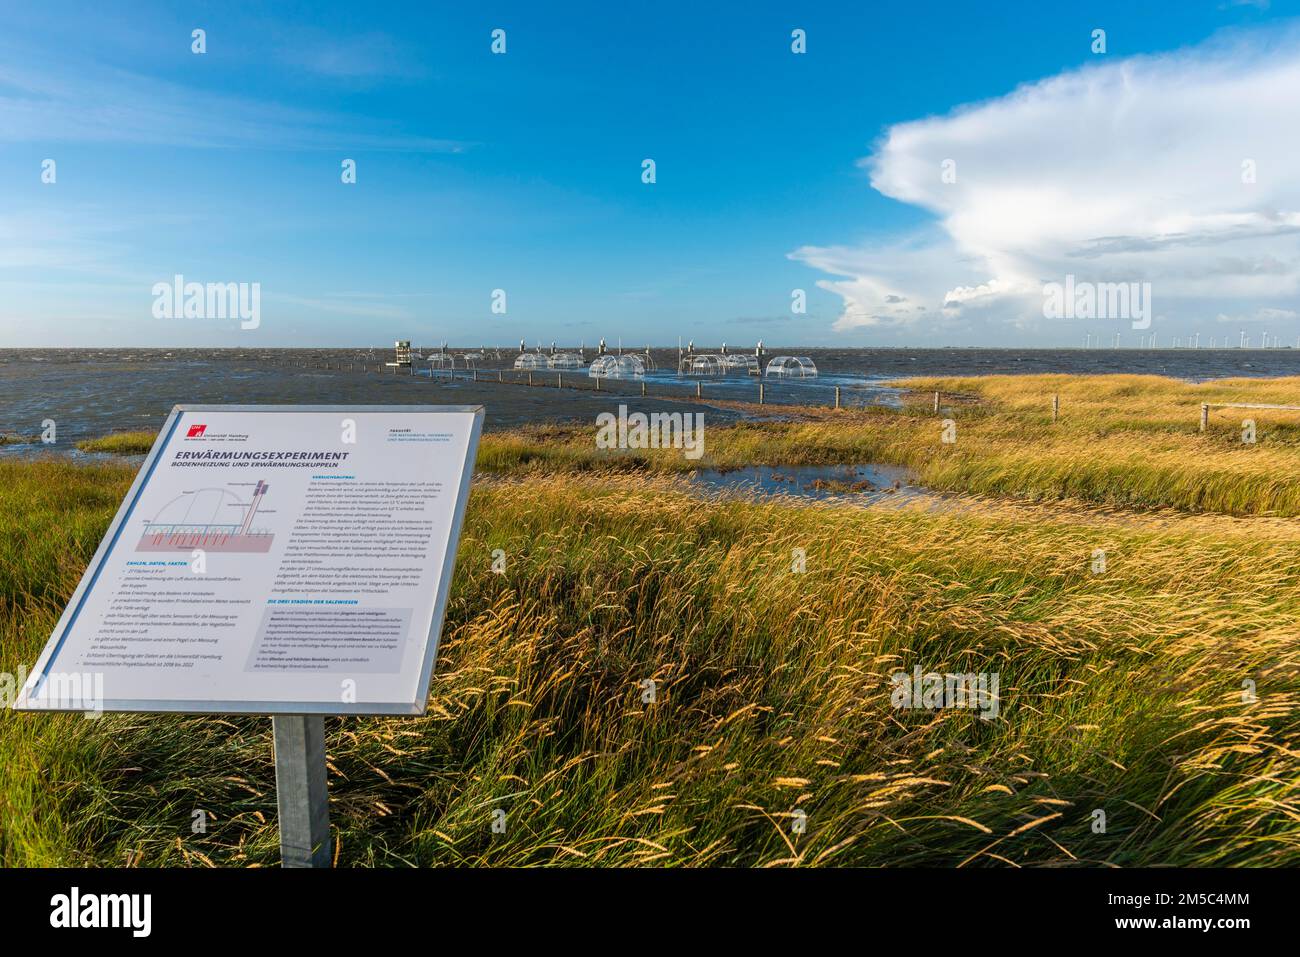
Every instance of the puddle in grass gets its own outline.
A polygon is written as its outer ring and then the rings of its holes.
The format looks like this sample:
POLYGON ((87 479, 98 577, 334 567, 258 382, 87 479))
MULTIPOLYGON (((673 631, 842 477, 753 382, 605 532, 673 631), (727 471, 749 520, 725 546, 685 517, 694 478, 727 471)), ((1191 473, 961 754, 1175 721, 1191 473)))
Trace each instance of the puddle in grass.
POLYGON ((912 474, 906 468, 884 465, 834 466, 751 466, 728 470, 703 469, 691 474, 691 482, 711 491, 729 491, 754 496, 787 495, 816 500, 869 504, 884 501, 919 497, 929 494, 924 487, 910 483, 912 474))

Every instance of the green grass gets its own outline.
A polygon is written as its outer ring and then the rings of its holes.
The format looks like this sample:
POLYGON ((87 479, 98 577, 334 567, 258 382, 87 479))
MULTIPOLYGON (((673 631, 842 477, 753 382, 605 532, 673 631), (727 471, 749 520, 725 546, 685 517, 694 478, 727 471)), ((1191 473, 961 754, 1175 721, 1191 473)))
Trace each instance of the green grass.
POLYGON ((146 455, 152 447, 157 433, 145 431, 130 431, 109 434, 104 436, 77 442, 75 447, 86 452, 95 452, 122 455, 146 455))
MULTIPOLYGON (((327 721, 332 817, 340 865, 1001 865, 1295 865, 1300 862, 1296 709, 1300 693, 1300 530, 1288 521, 1160 514, 1112 517, 1072 507, 1026 509, 989 503, 943 512, 859 509, 697 498, 657 465, 629 474, 590 471, 578 440, 559 437, 528 463, 523 435, 487 437, 483 455, 504 474, 479 478, 471 498, 428 714, 414 718, 327 721), (1003 700, 994 722, 965 711, 897 711, 889 705, 889 674, 919 664, 927 671, 997 671, 1003 700), (491 833, 491 811, 507 811, 507 833, 491 833), (792 548, 807 551, 806 573, 791 572, 792 548), (1094 549, 1107 551, 1107 573, 1090 573, 1094 549), (506 575, 491 573, 494 548, 507 552, 506 575), (806 834, 791 833, 793 810, 807 813, 806 834), (1093 810, 1107 812, 1107 833, 1092 833, 1093 810), (656 681, 656 701, 641 701, 646 679, 656 681), (1242 700, 1245 680, 1256 683, 1258 701, 1242 700)), ((0 864, 274 865, 278 857, 269 719, 143 715, 3 714, 0 727, 0 864), (209 814, 207 834, 190 833, 194 809, 209 814)), ((127 464, 77 465, 50 460, 0 464, 0 668, 33 662, 134 474, 127 464)), ((858 440, 846 424, 802 454, 822 457, 858 440)), ((723 460, 740 461, 766 427, 738 431, 723 460)))

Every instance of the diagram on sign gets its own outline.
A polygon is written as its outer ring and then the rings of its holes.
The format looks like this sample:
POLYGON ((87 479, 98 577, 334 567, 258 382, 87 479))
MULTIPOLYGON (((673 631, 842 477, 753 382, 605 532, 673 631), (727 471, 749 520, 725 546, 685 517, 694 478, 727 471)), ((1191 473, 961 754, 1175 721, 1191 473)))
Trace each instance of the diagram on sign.
POLYGON ((135 552, 165 552, 200 548, 210 552, 265 553, 269 551, 275 535, 267 529, 255 527, 254 523, 269 486, 260 479, 252 489, 250 498, 246 500, 230 487, 212 487, 183 492, 162 507, 146 525, 135 552))

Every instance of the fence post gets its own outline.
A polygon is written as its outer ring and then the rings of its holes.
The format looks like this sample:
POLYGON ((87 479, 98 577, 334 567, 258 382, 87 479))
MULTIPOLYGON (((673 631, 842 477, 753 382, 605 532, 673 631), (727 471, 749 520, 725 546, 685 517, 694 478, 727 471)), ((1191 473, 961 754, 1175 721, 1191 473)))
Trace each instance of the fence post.
POLYGON ((834 408, 838 410, 841 408, 841 387, 836 385, 835 390, 835 401, 834 408))
POLYGON ((702 398, 702 381, 697 381, 696 386, 696 398, 702 398))
POLYGON ((1207 429, 1208 423, 1209 403, 1202 403, 1201 406, 1200 431, 1204 433, 1207 429))
POLYGON ((529 371, 528 376, 528 385, 531 386, 533 385, 533 375, 531 371, 529 371))
POLYGON ((1057 422, 1059 414, 1059 394, 1054 394, 1052 404, 1052 421, 1054 425, 1057 422))
POLYGON ((934 394, 933 405, 933 410, 936 415, 939 412, 940 406, 940 392, 936 391, 934 394))
POLYGON ((759 404, 761 405, 765 404, 765 400, 764 383, 760 382, 759 385, 758 396, 759 394, 759 404))

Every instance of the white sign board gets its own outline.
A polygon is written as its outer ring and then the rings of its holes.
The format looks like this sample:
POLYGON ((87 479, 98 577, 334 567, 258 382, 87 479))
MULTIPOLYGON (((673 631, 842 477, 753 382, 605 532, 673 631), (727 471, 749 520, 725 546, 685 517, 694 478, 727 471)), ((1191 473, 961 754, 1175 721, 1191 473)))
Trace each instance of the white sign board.
POLYGON ((424 711, 483 419, 483 407, 400 406, 176 406, 16 702, 17 709, 316 714, 418 714, 424 711))

